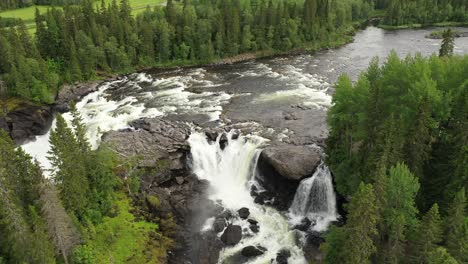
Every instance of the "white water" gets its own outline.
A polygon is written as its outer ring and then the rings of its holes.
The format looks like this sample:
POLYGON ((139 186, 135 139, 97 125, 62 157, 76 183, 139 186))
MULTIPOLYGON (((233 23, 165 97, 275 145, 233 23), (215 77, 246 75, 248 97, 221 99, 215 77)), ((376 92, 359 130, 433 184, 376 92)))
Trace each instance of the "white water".
MULTIPOLYGON (((93 150, 99 146, 102 134, 109 131, 129 128, 129 122, 145 117, 150 118, 162 116, 174 113, 196 113, 207 114, 209 120, 218 120, 222 110, 222 105, 226 104, 232 96, 222 92, 218 93, 208 92, 194 93, 184 90, 192 86, 203 87, 210 87, 217 86, 212 82, 204 79, 206 70, 196 69, 183 76, 179 76, 155 79, 144 73, 134 74, 120 80, 108 82, 99 87, 98 91, 89 94, 83 98, 76 105, 79 112, 87 129, 87 135, 93 150), (114 89, 115 85, 120 92, 126 94, 121 98, 111 99, 110 89, 114 89), (145 90, 141 87, 144 83, 151 87, 145 90)), ((50 130, 46 135, 37 136, 35 140, 22 145, 22 148, 40 163, 47 178, 50 173, 51 165, 47 158, 50 148, 49 144, 50 130)), ((71 116, 67 112, 63 116, 70 124, 71 116)), ((53 124, 51 129, 56 128, 53 124)))
POLYGON ((269 207, 264 207, 254 203, 249 191, 254 179, 256 165, 260 152, 259 147, 265 143, 264 139, 254 136, 242 136, 235 140, 231 138, 233 134, 228 134, 228 144, 223 151, 217 142, 208 142, 205 133, 193 132, 188 141, 191 147, 192 161, 192 169, 199 178, 208 180, 213 188, 210 197, 213 201, 220 202, 225 208, 235 211, 243 207, 250 208, 250 218, 259 221, 260 232, 255 234, 250 231, 248 221, 237 219, 233 223, 243 227, 243 238, 240 243, 234 246, 225 248, 221 253, 219 263, 231 256, 241 251, 243 247, 251 245, 261 245, 269 250, 263 255, 249 261, 249 263, 271 263, 271 259, 275 259, 278 251, 284 248, 288 248, 293 256, 289 259, 290 263, 299 264, 306 263, 302 250, 296 244, 296 231, 291 230, 289 220, 273 208, 269 207))
POLYGON ((337 220, 338 216, 336 209, 336 199, 333 186, 331 173, 326 165, 321 164, 314 173, 312 177, 303 180, 297 190, 292 204, 289 211, 289 215, 293 224, 299 224, 304 217, 309 218, 315 224, 310 229, 317 231, 325 231, 331 222, 337 220))

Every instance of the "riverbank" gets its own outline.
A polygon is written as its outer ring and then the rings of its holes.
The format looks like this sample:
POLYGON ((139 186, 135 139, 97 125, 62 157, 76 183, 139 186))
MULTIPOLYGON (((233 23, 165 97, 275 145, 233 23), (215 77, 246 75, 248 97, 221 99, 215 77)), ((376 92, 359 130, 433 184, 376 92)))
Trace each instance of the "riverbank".
POLYGON ((380 23, 376 26, 382 29, 389 30, 393 30, 414 29, 420 29, 434 27, 466 27, 468 26, 468 22, 439 22, 441 23, 423 24, 416 24, 418 23, 413 24, 397 25, 399 26, 388 25, 380 23))
POLYGON ((122 76, 136 72, 144 72, 155 73, 179 69, 183 69, 203 67, 217 67, 217 66, 234 64, 261 59, 265 59, 315 53, 322 50, 335 49, 352 42, 355 35, 359 30, 367 27, 369 21, 360 21, 352 24, 346 29, 339 32, 331 33, 326 39, 311 43, 307 43, 299 47, 287 51, 269 50, 239 54, 235 56, 218 59, 211 62, 174 61, 169 63, 159 64, 149 68, 132 68, 122 72, 110 73, 97 72, 97 76, 95 79, 73 84, 64 84, 59 90, 53 104, 40 104, 21 98, 8 98, 6 101, 9 107, 4 108, 3 115, 0 116, 0 128, 5 129, 14 140, 20 144, 34 139, 34 136, 45 134, 50 127, 55 112, 68 112, 68 103, 78 101, 88 94, 95 91, 101 83, 120 78, 122 76))

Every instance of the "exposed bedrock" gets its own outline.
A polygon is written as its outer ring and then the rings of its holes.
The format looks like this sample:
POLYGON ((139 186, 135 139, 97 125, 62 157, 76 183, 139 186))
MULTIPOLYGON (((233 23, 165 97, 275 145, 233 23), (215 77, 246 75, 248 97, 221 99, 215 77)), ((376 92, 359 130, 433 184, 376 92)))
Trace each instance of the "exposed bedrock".
POLYGON ((158 197, 158 208, 154 212, 156 216, 164 221, 173 221, 175 225, 173 237, 176 242, 175 248, 169 255, 169 263, 217 263, 218 257, 223 244, 214 232, 198 233, 206 219, 218 213, 223 210, 211 202, 205 195, 209 186, 208 182, 199 179, 192 173, 187 165, 187 161, 190 150, 187 140, 190 134, 190 127, 184 123, 170 121, 163 119, 141 119, 131 123, 131 129, 107 132, 102 138, 103 145, 109 146, 121 156, 127 159, 135 159, 139 168, 145 172, 140 179, 140 189, 144 195, 158 197))
POLYGON ((11 111, 4 116, 0 115, 0 129, 4 129, 16 143, 21 144, 29 140, 34 139, 36 135, 42 135, 46 134, 52 123, 53 119, 53 112, 50 106, 40 106, 27 103, 22 103, 14 109, 16 110, 11 111))

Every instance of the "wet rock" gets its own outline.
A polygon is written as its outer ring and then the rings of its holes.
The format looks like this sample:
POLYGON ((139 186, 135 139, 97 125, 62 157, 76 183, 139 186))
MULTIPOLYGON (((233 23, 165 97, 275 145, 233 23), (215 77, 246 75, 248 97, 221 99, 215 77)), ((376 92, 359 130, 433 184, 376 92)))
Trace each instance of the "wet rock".
POLYGON ((292 112, 290 113, 285 113, 284 115, 284 119, 287 120, 296 120, 300 119, 295 115, 296 114, 292 112))
MULTIPOLYGON (((210 264, 214 264, 218 263, 219 256, 222 249, 224 245, 216 235, 212 232, 207 232, 209 233, 204 233, 198 234, 194 237, 193 241, 188 246, 191 251, 190 263, 210 264)), ((173 264, 181 263, 176 260, 168 263, 175 263, 173 264)))
POLYGON ((225 245, 235 245, 239 243, 242 238, 242 230, 241 226, 235 225, 229 225, 225 230, 221 237, 221 242, 222 240, 225 245))
POLYGON ((288 264, 288 260, 291 256, 291 254, 290 250, 286 249, 282 249, 277 253, 276 262, 278 264, 288 264))
POLYGON ((321 151, 317 148, 306 146, 299 146, 284 144, 281 145, 269 146, 262 151, 261 158, 271 165, 279 174, 287 179, 295 181, 299 181, 308 176, 310 176, 321 162, 321 151))
POLYGON ((258 225, 250 225, 249 227, 252 232, 257 233, 259 232, 260 228, 258 225))
POLYGON ((61 88, 56 100, 54 107, 54 110, 60 112, 65 112, 69 111, 69 106, 67 105, 71 102, 77 102, 85 96, 93 92, 97 91, 98 88, 102 81, 93 81, 91 82, 68 85, 65 85, 61 88))
POLYGON ((247 221, 252 225, 258 225, 258 221, 253 219, 248 219, 247 221))
POLYGON ((244 247, 241 252, 242 255, 248 258, 259 256, 265 253, 266 249, 262 247, 248 246, 246 247, 244 247))
POLYGON ((228 140, 226 132, 225 134, 224 132, 220 138, 219 142, 220 146, 220 147, 223 151, 228 144, 228 140))
POLYGON ((210 140, 210 141, 215 142, 218 136, 218 133, 215 131, 209 130, 205 132, 206 137, 210 140))
POLYGON ((292 228, 295 229, 296 229, 304 232, 308 230, 312 224, 312 221, 306 217, 302 219, 300 224, 297 225, 292 228))
POLYGON ((246 219, 249 217, 250 213, 249 209, 244 207, 244 208, 239 209, 238 212, 240 218, 245 220, 246 219))
POLYGON ((218 233, 222 232, 227 225, 227 223, 225 219, 223 218, 216 218, 213 224, 213 228, 214 232, 218 233))
POLYGON ((34 139, 35 135, 43 135, 47 132, 51 125, 53 120, 53 115, 51 107, 47 106, 42 106, 32 105, 24 102, 4 116, 0 116, 0 128, 4 129, 16 143, 21 144, 28 140, 34 139))
POLYGON ((309 262, 316 262, 321 263, 323 257, 321 252, 320 249, 320 245, 325 241, 322 236, 322 233, 314 231, 307 234, 305 246, 303 247, 304 255, 309 262))

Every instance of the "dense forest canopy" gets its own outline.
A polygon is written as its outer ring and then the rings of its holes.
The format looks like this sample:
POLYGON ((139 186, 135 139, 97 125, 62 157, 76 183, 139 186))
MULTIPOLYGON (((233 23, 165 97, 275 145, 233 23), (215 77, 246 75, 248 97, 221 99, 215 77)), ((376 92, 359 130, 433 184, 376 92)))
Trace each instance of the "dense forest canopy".
POLYGON ((378 1, 378 5, 386 9, 386 16, 383 22, 390 25, 421 24, 424 25, 430 25, 439 22, 446 22, 450 21, 461 22, 468 22, 468 1, 464 0, 388 0, 386 2, 378 1))
POLYGON ((340 1, 318 0, 308 0, 304 3, 293 0, 267 1, 249 0, 231 0, 225 1, 205 0, 177 2, 169 0, 166 7, 149 8, 144 12, 136 16, 132 15, 128 0, 114 1, 109 5, 104 4, 98 9, 92 0, 85 0, 80 5, 66 6, 63 10, 51 9, 45 14, 36 13, 36 36, 31 36, 22 22, 14 28, 0 28, 0 55, 3 59, 0 63, 0 81, 6 88, 8 95, 22 97, 39 102, 52 103, 59 85, 65 82, 81 81, 96 78, 97 73, 125 72, 135 68, 149 67, 159 65, 205 63, 221 58, 249 52, 266 52, 285 51, 297 48, 325 46, 339 39, 352 29, 351 22, 367 17, 372 8, 372 3, 367 0, 346 0, 340 1))
POLYGON ((424 58, 420 54, 401 59, 393 52, 382 66, 376 58, 354 84, 346 75, 339 79, 333 100, 334 104, 329 113, 330 135, 328 139, 328 163, 334 173, 338 192, 350 199, 348 220, 344 227, 333 228, 324 247, 328 263, 468 263, 468 221, 466 191, 468 187, 468 88, 468 56, 449 56, 424 58), (440 262, 441 258, 449 262, 440 262))

